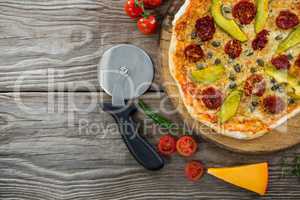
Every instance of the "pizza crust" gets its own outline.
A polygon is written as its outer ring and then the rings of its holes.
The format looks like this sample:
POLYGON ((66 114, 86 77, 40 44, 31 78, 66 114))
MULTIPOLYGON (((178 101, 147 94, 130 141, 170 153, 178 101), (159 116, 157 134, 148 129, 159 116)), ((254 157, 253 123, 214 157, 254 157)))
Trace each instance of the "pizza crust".
POLYGON ((190 0, 185 0, 184 4, 183 4, 175 15, 173 21, 173 25, 174 27, 177 21, 186 11, 190 3, 190 0))
POLYGON ((289 119, 300 113, 300 106, 299 106, 286 115, 285 115, 275 122, 271 124, 267 127, 257 132, 243 131, 235 131, 227 130, 218 126, 218 125, 202 119, 195 111, 193 107, 189 105, 187 97, 184 94, 180 82, 176 78, 175 72, 176 70, 176 66, 174 62, 174 57, 176 52, 177 42, 177 38, 175 32, 175 28, 176 24, 180 19, 180 18, 184 16, 186 12, 188 12, 189 7, 192 6, 194 0, 186 0, 185 2, 176 14, 173 21, 173 31, 170 44, 169 53, 169 69, 172 76, 176 84, 179 91, 180 96, 188 112, 192 118, 198 121, 212 129, 217 133, 233 138, 243 140, 248 140, 257 138, 262 136, 271 130, 277 128, 283 124, 289 119))

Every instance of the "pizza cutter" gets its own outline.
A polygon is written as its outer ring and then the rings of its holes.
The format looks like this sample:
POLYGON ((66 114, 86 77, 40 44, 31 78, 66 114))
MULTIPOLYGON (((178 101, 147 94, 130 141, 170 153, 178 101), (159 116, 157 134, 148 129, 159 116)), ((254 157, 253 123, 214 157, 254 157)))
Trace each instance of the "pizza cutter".
POLYGON ((153 64, 150 57, 142 50, 136 46, 125 44, 121 44, 108 49, 103 55, 98 68, 98 76, 100 85, 104 91, 112 97, 112 102, 104 102, 101 106, 104 111, 110 113, 117 123, 122 137, 129 150, 138 163, 139 163, 145 168, 149 170, 160 170, 164 165, 164 161, 156 151, 153 146, 142 137, 141 137, 137 131, 136 125, 131 116, 138 110, 133 103, 129 103, 131 99, 137 98, 146 92, 152 83, 154 75, 154 71, 153 64))

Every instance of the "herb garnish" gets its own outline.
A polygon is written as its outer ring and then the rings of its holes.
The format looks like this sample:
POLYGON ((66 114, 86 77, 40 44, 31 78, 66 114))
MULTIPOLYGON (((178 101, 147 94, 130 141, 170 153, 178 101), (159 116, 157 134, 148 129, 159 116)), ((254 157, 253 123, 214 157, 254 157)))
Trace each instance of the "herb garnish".
POLYGON ((175 124, 170 120, 154 111, 147 105, 141 100, 139 100, 138 104, 139 106, 149 118, 153 120, 153 122, 162 127, 163 128, 170 129, 175 127, 175 124))
POLYGON ((172 135, 176 135, 176 133, 173 133, 173 129, 174 130, 181 132, 181 133, 187 135, 191 133, 187 132, 186 132, 184 128, 177 127, 175 123, 174 123, 170 120, 167 118, 156 112, 142 101, 143 100, 139 100, 138 104, 140 108, 144 111, 145 115, 149 117, 153 122, 162 128, 164 128, 168 130, 172 135))
POLYGON ((299 177, 300 177, 300 156, 297 156, 294 160, 293 166, 294 164, 292 171, 291 170, 292 175, 299 177))
POLYGON ((288 159, 283 159, 282 166, 282 175, 283 177, 287 175, 295 176, 299 178, 300 178, 300 156, 296 156, 292 162, 293 163, 290 163, 286 160, 288 159))

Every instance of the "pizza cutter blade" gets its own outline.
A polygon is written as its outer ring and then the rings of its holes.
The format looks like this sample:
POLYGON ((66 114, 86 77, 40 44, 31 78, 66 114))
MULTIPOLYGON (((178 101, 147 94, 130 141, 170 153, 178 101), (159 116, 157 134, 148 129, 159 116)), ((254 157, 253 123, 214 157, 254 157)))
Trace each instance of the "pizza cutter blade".
POLYGON ((137 161, 139 163, 148 170, 160 170, 164 165, 164 161, 156 151, 153 146, 142 137, 141 137, 137 131, 136 125, 132 118, 132 114, 138 111, 134 104, 126 103, 130 100, 138 97, 145 93, 151 85, 154 77, 154 71, 153 64, 150 57, 142 50, 134 45, 122 44, 113 47, 107 50, 103 55, 98 68, 98 76, 100 85, 104 91, 112 97, 112 102, 104 102, 101 106, 105 112, 110 113, 118 124, 121 135, 130 152, 137 161))

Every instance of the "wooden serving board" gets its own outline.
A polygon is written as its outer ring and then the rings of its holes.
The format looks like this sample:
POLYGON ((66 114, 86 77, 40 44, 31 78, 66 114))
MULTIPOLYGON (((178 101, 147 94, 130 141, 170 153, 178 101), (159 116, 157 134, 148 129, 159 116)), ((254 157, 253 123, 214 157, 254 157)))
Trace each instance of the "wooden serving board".
POLYGON ((235 152, 250 154, 262 154, 274 152, 291 147, 300 143, 300 115, 297 116, 291 119, 284 125, 260 138, 246 141, 230 138, 216 133, 212 130, 191 118, 191 117, 185 108, 179 94, 179 92, 169 72, 168 57, 168 53, 172 30, 172 21, 175 14, 183 3, 185 0, 173 0, 173 1, 163 21, 160 40, 161 54, 161 70, 160 72, 162 84, 166 92, 170 98, 173 106, 177 108, 186 125, 205 138, 222 147, 235 152))

